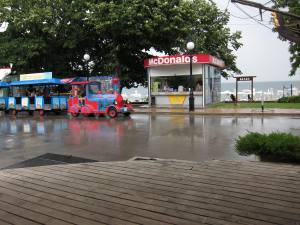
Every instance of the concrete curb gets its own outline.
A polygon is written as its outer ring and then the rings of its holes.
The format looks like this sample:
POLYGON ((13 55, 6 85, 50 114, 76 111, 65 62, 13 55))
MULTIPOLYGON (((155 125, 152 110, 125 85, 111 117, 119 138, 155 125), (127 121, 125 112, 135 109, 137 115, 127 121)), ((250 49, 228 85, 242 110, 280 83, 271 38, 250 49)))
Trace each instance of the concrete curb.
POLYGON ((154 114, 173 115, 202 115, 211 116, 215 115, 220 116, 300 116, 300 113, 296 112, 295 113, 289 112, 263 112, 265 113, 259 112, 175 112, 153 111, 136 111, 131 114, 154 114))

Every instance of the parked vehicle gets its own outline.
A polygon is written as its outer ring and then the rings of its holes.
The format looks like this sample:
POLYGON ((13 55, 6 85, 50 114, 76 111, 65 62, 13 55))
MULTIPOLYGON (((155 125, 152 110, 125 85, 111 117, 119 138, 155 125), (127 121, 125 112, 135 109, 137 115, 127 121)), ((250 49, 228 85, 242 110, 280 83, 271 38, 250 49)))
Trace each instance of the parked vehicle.
POLYGON ((0 82, 0 111, 5 111, 7 110, 8 100, 8 96, 7 98, 9 86, 8 84, 4 82, 0 82))
POLYGON ((86 117, 93 115, 97 116, 100 115, 107 115, 111 118, 115 118, 120 114, 127 116, 133 111, 132 105, 125 102, 119 92, 119 79, 110 77, 110 83, 106 80, 74 82, 71 83, 72 87, 71 95, 68 100, 68 111, 74 118, 81 114, 86 117))
POLYGON ((10 89, 9 97, 7 97, 7 101, 6 110, 10 111, 14 115, 21 111, 27 111, 32 115, 34 111, 38 111, 42 117, 46 111, 53 111, 57 113, 67 110, 67 96, 61 96, 58 91, 54 92, 54 89, 60 90, 56 87, 64 85, 60 79, 51 78, 53 79, 28 80, 22 81, 13 81, 7 85, 10 89))

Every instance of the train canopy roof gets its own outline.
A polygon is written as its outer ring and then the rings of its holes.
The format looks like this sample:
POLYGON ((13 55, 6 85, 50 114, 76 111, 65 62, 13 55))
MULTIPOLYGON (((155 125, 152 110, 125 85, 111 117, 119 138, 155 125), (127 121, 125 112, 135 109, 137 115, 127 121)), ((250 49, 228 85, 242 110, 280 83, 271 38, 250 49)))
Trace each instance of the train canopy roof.
POLYGON ((15 86, 32 85, 61 85, 65 83, 62 83, 60 79, 54 78, 50 79, 46 79, 34 80, 18 81, 11 81, 13 82, 9 83, 9 86, 15 86))
MULTIPOLYGON (((70 78, 66 78, 61 80, 62 82, 63 83, 68 84, 76 82, 87 82, 87 77, 72 77, 70 78)), ((91 81, 97 81, 108 80, 112 80, 114 76, 90 76, 89 79, 91 81)))
POLYGON ((8 84, 5 82, 1 82, 0 80, 0 87, 8 87, 8 84))

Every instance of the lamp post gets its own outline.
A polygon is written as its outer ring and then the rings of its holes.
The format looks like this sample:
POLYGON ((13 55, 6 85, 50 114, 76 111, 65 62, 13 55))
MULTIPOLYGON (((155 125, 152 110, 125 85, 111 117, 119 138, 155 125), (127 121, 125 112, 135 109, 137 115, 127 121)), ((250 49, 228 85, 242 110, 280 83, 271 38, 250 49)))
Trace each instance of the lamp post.
POLYGON ((194 98, 193 87, 192 70, 192 63, 193 59, 192 61, 193 56, 191 52, 194 48, 195 46, 194 42, 190 41, 191 42, 188 42, 186 46, 187 48, 190 52, 189 56, 190 60, 190 70, 189 87, 189 112, 194 111, 194 98))
POLYGON ((84 54, 83 58, 86 64, 86 68, 87 66, 88 72, 87 81, 89 81, 90 71, 89 73, 90 69, 89 71, 88 61, 90 60, 90 55, 88 54, 84 54))

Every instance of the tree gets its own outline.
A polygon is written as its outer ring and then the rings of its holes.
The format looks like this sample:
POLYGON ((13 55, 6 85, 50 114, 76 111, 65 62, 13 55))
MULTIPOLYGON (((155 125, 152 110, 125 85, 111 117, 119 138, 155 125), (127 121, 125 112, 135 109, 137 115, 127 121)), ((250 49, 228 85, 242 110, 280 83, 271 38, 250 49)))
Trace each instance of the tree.
MULTIPOLYGON (((290 60, 292 68, 290 72, 290 76, 291 76, 295 75, 297 71, 300 67, 300 45, 294 42, 290 42, 290 45, 289 50, 291 55, 290 60)), ((281 25, 283 26, 285 30, 292 33, 298 37, 299 39, 300 37, 300 20, 295 18, 286 16, 282 16, 283 18, 283 22, 285 22, 281 25)), ((292 13, 296 15, 300 15, 300 2, 298 1, 286 0, 276 0, 275 3, 274 8, 281 8, 286 7, 288 8, 288 12, 292 13)))
POLYGON ((1 0, 0 5, 0 20, 8 22, 9 26, 5 33, 0 34, 0 64, 6 64, 13 62, 18 73, 24 73, 42 71, 52 71, 57 76, 72 76, 86 73, 82 58, 84 53, 89 53, 95 64, 94 70, 104 74, 118 72, 123 86, 130 87, 135 83, 146 84, 146 73, 143 67, 143 59, 150 57, 147 51, 152 47, 158 51, 164 52, 167 54, 184 53, 186 42, 191 38, 196 44, 196 51, 214 55, 224 60, 227 67, 223 74, 226 78, 230 72, 240 72, 236 66, 236 56, 232 53, 242 45, 239 43, 240 33, 231 34, 226 25, 230 19, 228 13, 220 11, 215 4, 204 0, 188 1, 184 0, 71 0, 1 0))

